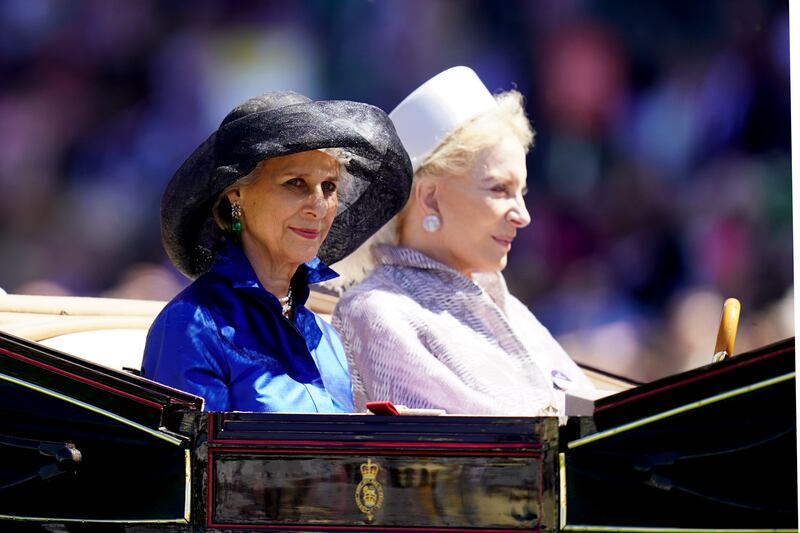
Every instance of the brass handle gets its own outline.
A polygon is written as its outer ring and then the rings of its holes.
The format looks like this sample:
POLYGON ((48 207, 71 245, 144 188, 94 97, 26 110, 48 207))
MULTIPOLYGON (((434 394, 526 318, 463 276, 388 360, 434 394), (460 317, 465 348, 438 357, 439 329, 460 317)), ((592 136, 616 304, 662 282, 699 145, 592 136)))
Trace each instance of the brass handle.
POLYGON ((737 332, 741 306, 740 302, 735 298, 728 298, 724 303, 722 313, 713 359, 714 362, 720 361, 732 356, 737 332))

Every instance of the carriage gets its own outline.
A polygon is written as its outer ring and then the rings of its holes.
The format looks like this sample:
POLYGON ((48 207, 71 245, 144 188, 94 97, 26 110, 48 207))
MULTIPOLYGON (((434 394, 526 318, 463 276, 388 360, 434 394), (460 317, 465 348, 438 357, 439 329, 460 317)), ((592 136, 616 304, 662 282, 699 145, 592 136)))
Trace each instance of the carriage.
MULTIPOLYGON (((146 329, 164 302, 8 295, 0 296, 0 389, 3 426, 0 433, 0 530, 175 532, 250 531, 531 531, 710 532, 797 531, 797 469, 794 338, 644 384, 634 384, 590 369, 589 376, 608 394, 599 398, 568 397, 566 425, 554 417, 490 417, 421 413, 394 415, 367 413, 339 415, 287 413, 202 412, 202 399, 137 376, 146 329)), ((308 306, 324 316, 332 311, 335 299, 313 292, 308 306)))

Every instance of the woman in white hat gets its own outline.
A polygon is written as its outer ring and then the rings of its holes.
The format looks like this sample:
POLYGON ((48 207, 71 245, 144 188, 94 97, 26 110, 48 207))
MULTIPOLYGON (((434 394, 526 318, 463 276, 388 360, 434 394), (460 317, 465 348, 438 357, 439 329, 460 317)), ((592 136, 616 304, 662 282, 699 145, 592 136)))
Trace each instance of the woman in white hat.
POLYGON ((501 273, 517 233, 531 222, 524 200, 527 175, 525 157, 535 135, 523 109, 521 94, 515 90, 492 96, 474 72, 467 67, 454 67, 436 76, 417 89, 389 114, 413 163, 414 177, 410 199, 402 211, 337 270, 353 277, 368 270, 367 278, 344 293, 334 311, 333 324, 340 334, 350 363, 356 408, 363 408, 366 402, 385 400, 410 407, 445 409, 448 413, 520 415, 563 415, 564 390, 572 387, 591 388, 592 384, 527 307, 509 293, 501 273))

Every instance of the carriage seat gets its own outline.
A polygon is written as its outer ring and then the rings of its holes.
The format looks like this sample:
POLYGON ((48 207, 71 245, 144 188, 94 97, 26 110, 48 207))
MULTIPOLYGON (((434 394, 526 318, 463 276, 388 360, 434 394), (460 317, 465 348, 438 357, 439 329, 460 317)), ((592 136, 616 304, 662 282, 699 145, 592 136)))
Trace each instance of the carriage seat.
MULTIPOLYGON (((138 372, 141 364, 147 332, 151 324, 166 303, 162 301, 105 298, 0 294, 0 330, 46 346, 114 369, 138 372)), ((329 321, 337 299, 333 296, 313 291, 305 305, 329 321)))

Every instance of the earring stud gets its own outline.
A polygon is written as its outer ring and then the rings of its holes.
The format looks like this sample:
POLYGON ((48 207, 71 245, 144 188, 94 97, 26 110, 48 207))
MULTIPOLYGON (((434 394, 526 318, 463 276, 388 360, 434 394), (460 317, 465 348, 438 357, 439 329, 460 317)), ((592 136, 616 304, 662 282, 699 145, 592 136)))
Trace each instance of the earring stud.
POLYGON ((422 223, 423 229, 427 232, 431 233, 435 232, 440 229, 441 225, 441 220, 439 216, 435 214, 429 214, 424 217, 422 223))

